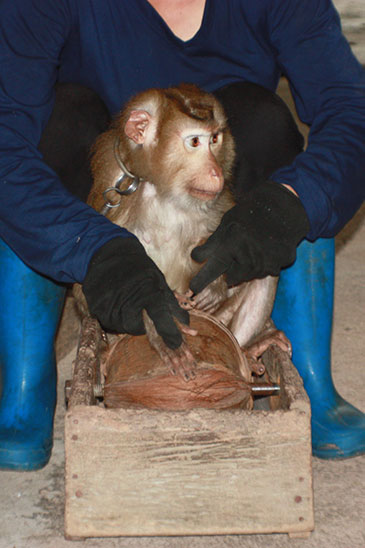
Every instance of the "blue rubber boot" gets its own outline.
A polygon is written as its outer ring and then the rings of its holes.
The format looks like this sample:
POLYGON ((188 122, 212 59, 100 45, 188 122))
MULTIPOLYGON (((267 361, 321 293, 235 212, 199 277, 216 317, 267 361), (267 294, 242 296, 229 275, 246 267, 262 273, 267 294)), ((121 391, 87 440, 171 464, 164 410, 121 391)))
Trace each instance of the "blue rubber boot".
POLYGON ((0 469, 25 470, 36 470, 46 465, 50 457, 53 443, 53 422, 56 399, 56 369, 54 351, 54 339, 64 299, 65 289, 31 270, 16 256, 4 242, 0 239, 0 415, 0 469))
POLYGON ((365 453, 365 415, 342 398, 335 389, 331 374, 331 339, 333 308, 334 274, 334 264, 335 260, 333 239, 321 239, 314 243, 302 242, 297 251, 297 259, 294 265, 281 273, 273 314, 273 319, 277 327, 285 332, 293 346, 293 361, 304 382, 304 386, 310 399, 312 412, 312 449, 315 456, 325 459, 341 459, 351 457, 365 453))

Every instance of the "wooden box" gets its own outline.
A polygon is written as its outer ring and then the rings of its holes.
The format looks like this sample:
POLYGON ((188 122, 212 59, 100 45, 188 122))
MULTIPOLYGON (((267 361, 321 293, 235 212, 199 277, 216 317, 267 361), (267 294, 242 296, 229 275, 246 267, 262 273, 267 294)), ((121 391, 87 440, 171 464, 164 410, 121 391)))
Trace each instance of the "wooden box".
POLYGON ((94 398, 95 364, 98 354, 97 336, 89 328, 87 337, 80 342, 65 425, 65 442, 66 458, 65 535, 67 539, 79 539, 84 537, 245 534, 283 532, 295 537, 308 536, 314 525, 311 459, 310 405, 301 380, 289 358, 275 347, 270 348, 269 359, 280 377, 281 391, 279 396, 271 397, 271 410, 208 410, 198 409, 187 412, 170 412, 124 409, 104 409, 94 398), (77 367, 81 355, 83 366, 77 367))

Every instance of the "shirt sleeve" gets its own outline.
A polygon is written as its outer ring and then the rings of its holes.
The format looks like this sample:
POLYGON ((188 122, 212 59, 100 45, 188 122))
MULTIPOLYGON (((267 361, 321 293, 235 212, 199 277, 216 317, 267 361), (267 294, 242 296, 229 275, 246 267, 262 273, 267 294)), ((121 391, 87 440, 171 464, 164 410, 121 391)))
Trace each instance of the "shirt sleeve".
POLYGON ((310 126, 308 148, 297 157, 293 164, 278 170, 271 176, 274 181, 290 185, 298 194, 306 210, 311 226, 307 239, 314 240, 319 237, 333 237, 353 215, 364 199, 365 191, 365 72, 353 54, 349 45, 342 33, 339 16, 330 0, 272 0, 268 11, 267 22, 271 43, 274 48, 277 60, 283 72, 288 78, 300 119, 310 126))
POLYGON ((58 281, 67 282, 83 282, 91 256, 105 242, 115 237, 129 235, 127 231, 118 227, 70 194, 64 187, 54 172, 45 165, 37 148, 43 130, 52 110, 54 99, 54 85, 56 80, 60 54, 72 23, 72 17, 66 0, 4 0, 0 4, 0 235, 22 260, 37 271, 58 281))

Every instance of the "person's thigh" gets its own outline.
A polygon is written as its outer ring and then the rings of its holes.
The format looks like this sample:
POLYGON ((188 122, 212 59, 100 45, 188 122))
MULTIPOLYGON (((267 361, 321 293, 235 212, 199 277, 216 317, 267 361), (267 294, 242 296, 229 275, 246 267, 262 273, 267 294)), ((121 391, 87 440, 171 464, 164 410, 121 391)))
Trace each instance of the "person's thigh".
POLYGON ((298 129, 290 110, 278 95, 256 84, 248 82, 237 82, 216 90, 215 94, 222 104, 225 110, 230 128, 235 141, 237 159, 232 180, 235 197, 239 198, 241 194, 251 189, 260 182, 268 179, 273 172, 283 166, 291 164, 297 154, 303 150, 304 140, 298 129))
POLYGON ((85 201, 91 188, 92 180, 90 169, 90 149, 98 135, 107 129, 110 122, 110 115, 105 105, 95 92, 81 85, 72 83, 62 83, 56 85, 56 91, 54 108, 38 147, 46 164, 50 166, 57 174, 66 188, 77 197, 85 201))

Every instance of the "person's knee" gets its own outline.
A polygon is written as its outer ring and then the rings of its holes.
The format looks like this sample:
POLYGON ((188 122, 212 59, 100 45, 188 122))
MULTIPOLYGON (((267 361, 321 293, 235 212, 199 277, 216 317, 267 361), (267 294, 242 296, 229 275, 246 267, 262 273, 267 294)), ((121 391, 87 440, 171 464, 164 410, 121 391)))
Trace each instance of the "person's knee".
POLYGON ((44 131, 38 147, 46 164, 50 166, 57 174, 66 188, 72 193, 81 199, 85 201, 91 187, 92 181, 89 165, 91 147, 98 135, 107 129, 110 122, 110 115, 105 105, 96 92, 79 84, 69 83, 61 83, 56 85, 55 92, 55 102, 52 114, 44 131))
POLYGON ((304 140, 298 129, 293 117, 288 107, 277 94, 259 85, 249 82, 235 82, 213 92, 221 102, 225 110, 229 126, 235 141, 237 158, 233 181, 234 191, 236 196, 251 189, 260 182, 267 180, 274 171, 285 165, 289 165, 299 153, 303 150, 304 140))

